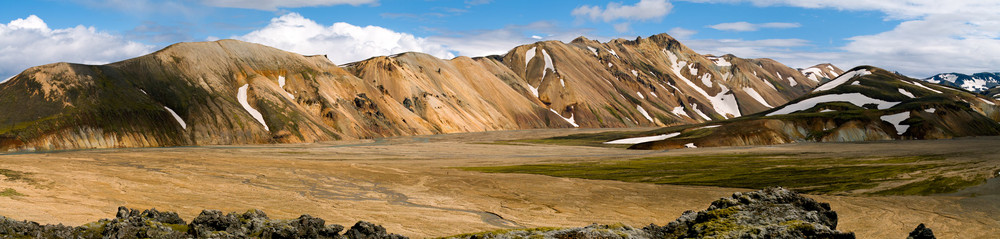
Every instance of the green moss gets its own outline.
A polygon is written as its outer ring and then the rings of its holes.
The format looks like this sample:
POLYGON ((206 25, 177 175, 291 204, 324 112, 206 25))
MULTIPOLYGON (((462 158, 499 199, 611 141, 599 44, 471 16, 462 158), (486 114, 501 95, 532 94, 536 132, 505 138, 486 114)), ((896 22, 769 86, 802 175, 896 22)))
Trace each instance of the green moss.
POLYGON ((712 186, 762 189, 771 186, 781 186, 809 193, 838 193, 861 189, 873 188, 883 183, 895 181, 902 175, 948 166, 942 163, 937 163, 941 156, 920 156, 890 157, 873 159, 855 158, 811 158, 788 154, 737 154, 735 155, 707 155, 658 157, 619 161, 564 164, 544 164, 486 167, 472 167, 463 169, 491 173, 526 173, 562 177, 662 184, 712 186))
POLYGON ((161 225, 168 227, 177 232, 187 232, 189 228, 189 226, 185 224, 174 224, 164 223, 161 225))
POLYGON ((5 178, 5 180, 14 181, 20 181, 22 182, 33 183, 34 181, 35 180, 27 176, 31 175, 31 173, 22 172, 13 170, 5 169, 0 169, 0 175, 3 175, 5 178))
POLYGON ((780 223, 780 225, 785 226, 787 226, 789 231, 795 231, 804 232, 812 232, 816 231, 816 230, 815 226, 811 224, 804 221, 798 220, 791 220, 780 223))
POLYGON ((2 191, 0 191, 0 197, 10 197, 21 196, 25 196, 25 195, 18 192, 15 189, 11 188, 7 188, 2 191))

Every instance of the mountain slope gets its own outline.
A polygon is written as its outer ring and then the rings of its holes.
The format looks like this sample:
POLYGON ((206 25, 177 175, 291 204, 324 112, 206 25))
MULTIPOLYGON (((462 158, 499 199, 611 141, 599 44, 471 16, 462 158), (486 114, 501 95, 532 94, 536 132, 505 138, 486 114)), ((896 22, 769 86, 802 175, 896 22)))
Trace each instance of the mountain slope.
POLYGON ((1000 135, 1000 108, 997 100, 985 98, 977 94, 915 80, 877 68, 865 66, 856 68, 829 82, 818 87, 809 94, 777 108, 753 115, 731 120, 690 126, 672 127, 645 133, 649 135, 664 135, 659 138, 647 138, 658 141, 638 142, 630 148, 636 149, 656 149, 777 144, 810 141, 835 142, 904 139, 938 139, 967 136, 1000 135))
POLYGON ((970 75, 955 73, 946 73, 940 74, 924 79, 924 81, 939 84, 957 87, 970 91, 983 93, 995 88, 1000 87, 1000 72, 990 73, 992 72, 983 72, 970 75))
POLYGON ((519 46, 505 55, 445 60, 415 52, 383 57, 337 66, 322 56, 304 56, 261 45, 231 40, 176 44, 145 56, 100 66, 59 63, 30 68, 0 86, 0 112, 18 112, 0 114, 0 150, 66 149, 222 144, 296 143, 353 138, 556 127, 605 127, 668 126, 731 118, 763 111, 807 93, 819 83, 795 70, 769 59, 742 59, 734 56, 708 57, 696 53, 665 34, 629 41, 620 39, 605 43, 580 38, 570 43, 551 41, 519 46))

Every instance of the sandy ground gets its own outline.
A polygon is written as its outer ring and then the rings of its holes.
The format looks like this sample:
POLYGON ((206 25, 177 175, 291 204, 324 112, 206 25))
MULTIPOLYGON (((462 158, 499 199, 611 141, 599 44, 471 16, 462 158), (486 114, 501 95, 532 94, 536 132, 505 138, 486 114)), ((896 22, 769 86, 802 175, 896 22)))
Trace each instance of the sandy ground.
MULTIPOLYGON (((358 220, 377 222, 395 233, 421 238, 514 227, 576 227, 597 223, 606 224, 619 222, 639 227, 653 223, 661 225, 673 220, 686 210, 704 210, 712 200, 746 189, 660 185, 515 174, 489 174, 459 170, 453 167, 632 159, 647 156, 752 152, 756 153, 809 152, 839 156, 950 154, 989 162, 983 166, 1000 170, 1000 157, 994 153, 1000 138, 974 138, 957 140, 820 144, 816 143, 758 147, 689 149, 669 151, 637 151, 608 148, 537 145, 498 145, 480 143, 500 139, 534 138, 602 130, 531 130, 408 137, 310 144, 253 146, 221 146, 73 151, 0 155, 0 168, 31 173, 32 182, 0 180, 0 188, 13 188, 26 196, 0 197, 0 215, 46 223, 82 224, 113 216, 117 207, 150 208, 177 212, 188 221, 204 209, 241 212, 254 208, 263 209, 272 218, 293 218, 307 213, 348 227, 358 220)), ((902 238, 919 223, 927 223, 940 238, 990 238, 1000 233, 1000 182, 992 179, 990 184, 951 195, 889 197, 810 196, 829 203, 840 216, 840 230, 855 232, 861 238, 902 238)))

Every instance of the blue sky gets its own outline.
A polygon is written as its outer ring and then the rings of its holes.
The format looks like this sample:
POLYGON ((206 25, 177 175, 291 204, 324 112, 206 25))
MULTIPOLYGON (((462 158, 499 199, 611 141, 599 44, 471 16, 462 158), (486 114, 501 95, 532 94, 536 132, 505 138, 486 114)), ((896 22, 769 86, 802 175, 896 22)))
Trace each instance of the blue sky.
POLYGON ((62 0, 17 1, 3 0, 0 6, 0 77, 11 76, 31 66, 63 61, 96 64, 117 61, 145 54, 177 42, 231 38, 260 43, 303 54, 326 54, 337 64, 406 51, 419 51, 445 58, 461 55, 474 56, 503 53, 515 46, 541 40, 569 41, 578 36, 605 41, 613 39, 668 33, 702 54, 732 54, 749 58, 773 58, 793 67, 805 67, 828 61, 846 69, 867 63, 920 78, 944 72, 1000 71, 1000 4, 1000 0, 965 0, 941 1, 919 0, 849 0, 831 1, 809 0, 628 0, 615 1, 421 0, 62 0))

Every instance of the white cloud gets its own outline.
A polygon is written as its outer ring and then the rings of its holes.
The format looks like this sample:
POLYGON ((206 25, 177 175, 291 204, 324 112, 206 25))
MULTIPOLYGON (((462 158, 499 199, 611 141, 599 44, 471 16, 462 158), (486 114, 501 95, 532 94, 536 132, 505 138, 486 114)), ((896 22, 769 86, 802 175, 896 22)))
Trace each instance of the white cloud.
POLYGON ((597 6, 584 5, 573 10, 571 14, 578 17, 586 17, 593 21, 603 20, 605 22, 609 22, 621 19, 628 20, 650 20, 659 19, 667 15, 672 8, 672 4, 664 0, 642 0, 634 5, 623 5, 619 2, 610 2, 605 9, 597 6))
POLYGON ((733 22, 729 23, 723 23, 712 25, 707 27, 723 31, 736 31, 740 32, 751 31, 755 31, 759 30, 763 28, 779 28, 777 29, 796 28, 801 27, 801 24, 797 23, 774 22, 768 23, 757 24, 746 22, 733 22))
MULTIPOLYGON (((1000 63, 1000 33, 1000 14, 996 14, 996 9, 1000 9, 1000 1, 996 0, 885 0, 879 1, 851 0, 826 1, 822 0, 685 0, 693 2, 724 3, 748 2, 760 6, 789 6, 807 8, 824 8, 857 11, 879 11, 886 14, 886 20, 901 20, 900 24, 888 31, 876 34, 855 36, 847 38, 848 42, 845 46, 831 49, 827 52, 812 52, 777 49, 773 54, 750 50, 760 50, 761 48, 739 48, 757 54, 753 57, 770 57, 788 64, 800 66, 823 62, 831 62, 843 68, 848 68, 859 65, 872 65, 900 72, 915 77, 924 77, 943 72, 961 72, 970 73, 986 71, 996 71, 1000 63)), ((841 31, 850 31, 848 27, 841 31)))
POLYGON ((888 18, 893 19, 913 19, 929 15, 939 14, 962 13, 971 12, 989 14, 995 14, 996 9, 1000 8, 1000 1, 992 0, 950 0, 946 1, 936 0, 881 0, 877 1, 867 0, 838 0, 834 1, 826 0, 685 0, 683 1, 709 3, 731 3, 748 2, 758 6, 789 6, 807 8, 829 8, 841 10, 864 11, 880 11, 886 13, 888 18))
POLYGON ((550 22, 540 21, 525 25, 509 25, 500 29, 460 32, 443 32, 436 36, 431 36, 427 38, 429 41, 443 45, 449 49, 462 55, 471 57, 504 54, 516 46, 535 42, 539 40, 530 37, 534 35, 543 35, 545 40, 556 40, 567 42, 580 36, 585 36, 593 30, 591 29, 581 29, 565 28, 550 22))
POLYGON ((677 39, 689 39, 689 38, 697 33, 697 31, 692 30, 679 27, 671 28, 668 32, 669 35, 677 39))
POLYGON ((378 0, 202 0, 202 3, 206 5, 220 7, 253 9, 273 11, 277 10, 279 8, 288 8, 309 7, 343 5, 348 5, 357 6, 367 4, 378 4, 378 0))
POLYGON ((56 29, 50 29, 42 19, 33 14, 26 18, 14 20, 7 24, 0 24, 0 77, 5 78, 19 73, 29 67, 58 62, 70 62, 90 64, 102 64, 138 56, 151 52, 155 48, 152 46, 126 40, 121 37, 104 32, 97 31, 94 27, 77 26, 72 28, 56 29))
POLYGON ((441 45, 406 33, 401 33, 377 26, 370 26, 362 27, 340 22, 327 26, 321 25, 296 13, 291 13, 272 19, 270 24, 265 27, 242 36, 234 36, 235 39, 258 43, 301 54, 310 55, 326 54, 330 60, 338 64, 342 64, 366 59, 370 57, 386 55, 412 51, 430 54, 440 58, 451 58, 455 56, 441 45))

